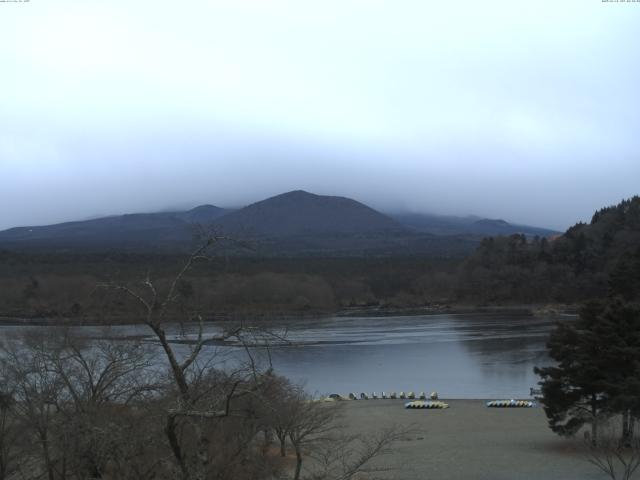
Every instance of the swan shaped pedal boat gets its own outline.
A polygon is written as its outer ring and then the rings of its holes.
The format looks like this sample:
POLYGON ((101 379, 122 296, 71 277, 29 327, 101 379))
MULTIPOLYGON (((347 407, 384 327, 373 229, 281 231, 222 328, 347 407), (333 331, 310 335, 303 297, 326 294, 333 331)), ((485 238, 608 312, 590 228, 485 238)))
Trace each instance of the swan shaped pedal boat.
POLYGON ((516 400, 513 399, 509 400, 495 400, 487 402, 487 407, 498 408, 531 408, 536 406, 535 402, 526 400, 516 400))
POLYGON ((448 404, 441 401, 414 401, 405 403, 405 409, 443 409, 450 408, 448 404))

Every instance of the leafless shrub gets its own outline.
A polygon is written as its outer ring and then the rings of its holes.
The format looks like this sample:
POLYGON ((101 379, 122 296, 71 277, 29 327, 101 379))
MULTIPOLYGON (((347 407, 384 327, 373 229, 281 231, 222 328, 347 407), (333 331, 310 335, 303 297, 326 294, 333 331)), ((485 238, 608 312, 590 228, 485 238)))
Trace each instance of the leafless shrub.
POLYGON ((270 417, 270 426, 279 442, 279 451, 281 456, 286 457, 288 440, 295 454, 295 464, 292 474, 294 480, 305 478, 311 480, 349 480, 366 469, 370 472, 383 469, 370 466, 373 460, 390 452, 390 446, 409 431, 407 428, 395 427, 377 432, 368 437, 363 434, 344 434, 342 430, 343 403, 319 401, 312 398, 301 386, 292 384, 286 378, 274 377, 273 387, 266 399, 270 417))
POLYGON ((296 466, 293 480, 299 480, 301 474, 304 450, 311 451, 314 446, 331 441, 331 435, 336 429, 335 421, 340 411, 340 403, 327 403, 314 401, 300 390, 295 395, 289 413, 291 420, 289 428, 289 438, 296 454, 296 466))
POLYGON ((315 462, 315 471, 308 476, 308 480, 349 480, 366 471, 369 475, 375 472, 389 471, 390 469, 386 467, 372 465, 375 459, 390 453, 392 445, 411 432, 409 428, 400 426, 395 426, 379 431, 368 437, 363 434, 347 435, 336 435, 331 437, 325 442, 317 446, 312 452, 312 456, 315 462))
POLYGON ((141 344, 134 342, 116 344, 105 341, 90 342, 73 334, 70 330, 60 328, 42 332, 37 332, 3 342, 0 351, 3 385, 12 397, 11 421, 21 426, 26 445, 35 444, 37 448, 23 450, 20 456, 39 458, 30 462, 29 468, 33 475, 39 470, 50 480, 61 478, 102 478, 107 471, 127 457, 127 451, 140 436, 125 433, 132 423, 138 423, 142 417, 140 409, 133 410, 133 404, 146 398, 153 387, 148 351, 141 344))
MULTIPOLYGON (((180 296, 179 290, 187 274, 197 261, 209 259, 208 249, 217 243, 228 239, 221 237, 210 237, 192 253, 167 288, 162 291, 157 287, 148 274, 142 285, 142 290, 119 284, 106 284, 101 287, 121 291, 140 306, 143 314, 142 321, 150 328, 163 351, 169 367, 171 383, 168 389, 175 403, 166 410, 164 431, 176 465, 176 474, 186 480, 211 478, 213 472, 219 472, 226 467, 219 460, 225 457, 220 452, 230 444, 212 440, 219 437, 217 429, 222 432, 229 427, 230 417, 243 417, 245 424, 250 423, 256 415, 245 410, 250 397, 259 398, 264 386, 265 374, 260 371, 249 349, 260 337, 255 329, 248 329, 241 325, 226 331, 221 335, 205 338, 202 314, 197 311, 190 312, 189 318, 198 324, 197 338, 189 344, 189 353, 179 356, 167 333, 166 327, 170 313, 180 296), (227 341, 232 339, 244 346, 249 362, 232 372, 217 371, 210 361, 202 360, 202 350, 209 341, 227 341)), ((240 443, 246 448, 235 456, 249 449, 255 435, 255 428, 250 428, 242 433, 249 432, 240 443)), ((180 310, 184 313, 184 304, 180 310)))
POLYGON ((630 480, 640 465, 640 436, 636 435, 627 436, 623 442, 620 432, 614 426, 611 418, 598 422, 598 435, 596 439, 585 437, 585 456, 588 462, 590 463, 613 480, 630 480))
POLYGON ((202 315, 184 300, 185 278, 195 261, 208 258, 206 250, 219 240, 212 237, 189 257, 172 281, 157 286, 149 276, 139 285, 106 284, 101 287, 121 293, 142 310, 142 322, 151 330, 157 343, 151 345, 138 339, 116 340, 106 331, 98 339, 79 336, 70 328, 49 329, 2 342, 0 354, 0 480, 19 471, 22 479, 84 480, 88 478, 119 479, 250 480, 275 478, 290 470, 295 480, 302 478, 303 459, 308 479, 351 479, 396 440, 395 429, 370 438, 340 435, 340 404, 316 402, 301 388, 272 372, 270 346, 285 341, 283 335, 240 324, 206 337, 202 315), (219 342, 231 343, 244 351, 244 360, 227 369, 215 355, 203 354, 206 347, 219 342), (295 453, 294 467, 270 448, 270 438, 275 435, 279 439, 282 456, 289 444, 295 453), (172 335, 177 313, 190 320, 179 324, 179 336, 172 335), (166 361, 167 371, 158 370, 158 348, 166 361), (195 339, 187 335, 188 327, 196 325, 195 339), (266 364, 257 359, 256 352, 266 353, 266 364), (20 441, 14 442, 19 431, 20 441))
POLYGON ((4 391, 0 391, 0 480, 5 480, 10 478, 20 469, 21 463, 21 447, 20 442, 22 433, 13 415, 13 410, 15 407, 15 401, 11 393, 4 391))

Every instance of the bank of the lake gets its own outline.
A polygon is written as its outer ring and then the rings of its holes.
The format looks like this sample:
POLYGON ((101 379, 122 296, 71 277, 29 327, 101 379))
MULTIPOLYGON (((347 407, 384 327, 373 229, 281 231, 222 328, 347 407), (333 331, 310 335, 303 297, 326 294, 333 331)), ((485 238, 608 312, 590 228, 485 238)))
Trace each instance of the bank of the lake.
MULTIPOLYGON (((570 304, 549 304, 545 303, 535 304, 433 304, 422 306, 397 306, 379 305, 343 308, 335 310, 303 310, 223 312, 202 314, 206 322, 220 322, 249 321, 259 323, 268 323, 274 321, 319 320, 329 317, 343 318, 356 317, 376 317, 399 316, 407 317, 408 321, 413 317, 448 314, 459 315, 490 314, 513 315, 517 316, 528 315, 549 317, 571 315, 577 314, 580 305, 570 304)), ((128 315, 130 316, 55 315, 20 313, 0 313, 0 325, 36 325, 109 326, 136 325, 142 322, 143 316, 128 315)), ((182 318, 175 318, 172 322, 181 322, 182 318)))
POLYGON ((575 304, 544 303, 522 304, 490 304, 444 303, 442 304, 432 304, 418 307, 414 306, 374 306, 345 308, 333 313, 337 316, 392 316, 399 315, 412 316, 444 314, 468 315, 477 314, 505 314, 547 316, 577 314, 580 306, 575 304))
POLYGON ((343 424, 347 432, 372 435, 376 430, 396 425, 413 426, 413 431, 393 446, 392 454, 381 458, 376 465, 392 469, 373 478, 392 478, 396 480, 435 479, 482 480, 594 480, 605 477, 585 459, 582 441, 560 438, 549 430, 542 407, 505 409, 487 408, 484 400, 446 400, 451 408, 443 410, 405 410, 401 400, 344 401, 343 424))

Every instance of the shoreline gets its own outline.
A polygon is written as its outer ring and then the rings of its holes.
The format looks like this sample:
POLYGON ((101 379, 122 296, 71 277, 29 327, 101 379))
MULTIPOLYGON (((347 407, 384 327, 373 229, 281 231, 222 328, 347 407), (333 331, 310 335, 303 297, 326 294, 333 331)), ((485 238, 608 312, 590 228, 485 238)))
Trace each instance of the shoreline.
MULTIPOLYGON (((311 312, 249 313, 227 312, 216 315, 210 315, 205 318, 205 323, 222 322, 232 322, 249 318, 255 322, 266 323, 273 321, 300 320, 319 320, 329 318, 386 317, 411 317, 435 315, 487 315, 496 314, 539 317, 572 316, 577 314, 578 306, 567 304, 538 304, 492 305, 451 304, 453 305, 437 305, 421 307, 352 307, 329 312, 311 312)), ((113 317, 104 322, 91 317, 42 317, 11 315, 0 315, 0 326, 54 326, 58 325, 73 326, 121 326, 142 324, 142 322, 129 319, 113 317)), ((181 320, 177 320, 170 323, 179 323, 181 320)))

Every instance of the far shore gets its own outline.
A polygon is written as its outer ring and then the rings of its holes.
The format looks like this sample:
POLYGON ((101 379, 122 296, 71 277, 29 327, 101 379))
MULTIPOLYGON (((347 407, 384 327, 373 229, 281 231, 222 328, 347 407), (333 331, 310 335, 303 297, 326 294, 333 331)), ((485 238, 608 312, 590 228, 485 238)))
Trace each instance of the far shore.
MULTIPOLYGON (((310 320, 337 317, 350 317, 417 316, 450 314, 455 315, 488 315, 493 314, 510 315, 527 315, 543 317, 549 317, 575 315, 579 309, 576 305, 558 304, 525 304, 503 305, 483 305, 463 304, 441 305, 437 304, 420 307, 400 307, 378 306, 353 307, 332 311, 315 312, 305 311, 241 312, 223 312, 218 314, 205 316, 205 322, 230 322, 249 319, 258 322, 297 320, 310 320)), ((85 316, 15 315, 0 315, 0 325, 11 326, 28 325, 39 326, 74 325, 97 326, 133 325, 143 323, 130 317, 109 317, 85 316)), ((177 323, 181 320, 177 319, 171 322, 177 323)))
POLYGON ((342 422, 347 433, 373 435, 376 431, 395 425, 406 425, 413 429, 392 447, 391 454, 377 460, 376 466, 389 470, 365 478, 392 478, 396 480, 434 479, 479 480, 593 480, 606 478, 586 460, 584 444, 581 440, 560 438, 548 428, 542 407, 526 408, 487 408, 485 400, 443 400, 451 406, 443 410, 406 410, 403 400, 358 400, 341 402, 344 407, 342 422))

